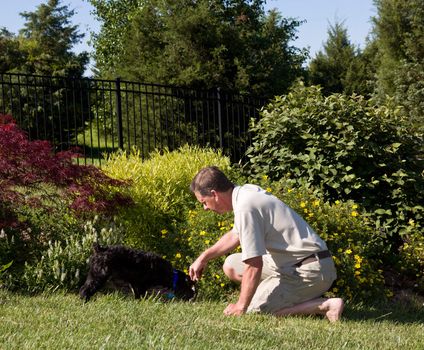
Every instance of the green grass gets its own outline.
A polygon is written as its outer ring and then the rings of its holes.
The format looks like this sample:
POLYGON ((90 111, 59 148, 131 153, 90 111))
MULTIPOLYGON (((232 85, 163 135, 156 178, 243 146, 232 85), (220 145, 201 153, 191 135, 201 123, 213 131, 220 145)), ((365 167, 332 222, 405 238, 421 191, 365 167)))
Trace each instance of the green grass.
POLYGON ((84 305, 75 294, 57 294, 29 297, 2 291, 0 295, 0 349, 198 349, 206 350, 211 349, 256 349, 424 349, 424 313, 422 306, 388 305, 377 308, 348 305, 342 322, 333 325, 319 317, 295 317, 279 318, 263 315, 246 315, 242 317, 226 317, 222 314, 225 304, 216 302, 205 302, 185 303, 179 302, 163 303, 153 300, 136 300, 116 294, 100 295, 84 305))

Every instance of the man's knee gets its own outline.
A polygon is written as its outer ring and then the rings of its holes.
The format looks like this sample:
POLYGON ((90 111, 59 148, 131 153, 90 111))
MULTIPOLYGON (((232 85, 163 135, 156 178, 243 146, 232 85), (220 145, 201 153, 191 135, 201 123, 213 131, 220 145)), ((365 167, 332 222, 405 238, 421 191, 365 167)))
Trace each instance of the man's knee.
POLYGON ((227 277, 231 280, 235 282, 241 282, 242 278, 242 275, 241 275, 230 265, 226 263, 224 263, 223 268, 223 270, 227 277))
POLYGON ((226 258, 226 259, 223 266, 223 270, 226 275, 233 281, 237 282, 241 282, 244 269, 244 264, 241 259, 241 253, 235 253, 230 255, 226 258))

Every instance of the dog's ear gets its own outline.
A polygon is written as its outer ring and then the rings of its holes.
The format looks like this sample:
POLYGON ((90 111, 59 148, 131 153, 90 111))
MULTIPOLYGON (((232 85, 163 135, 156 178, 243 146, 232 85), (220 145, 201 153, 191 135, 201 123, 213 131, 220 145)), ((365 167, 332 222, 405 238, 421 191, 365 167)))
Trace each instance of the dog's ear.
POLYGON ((92 249, 94 253, 99 253, 101 251, 101 247, 98 242, 94 242, 96 243, 93 243, 92 249))

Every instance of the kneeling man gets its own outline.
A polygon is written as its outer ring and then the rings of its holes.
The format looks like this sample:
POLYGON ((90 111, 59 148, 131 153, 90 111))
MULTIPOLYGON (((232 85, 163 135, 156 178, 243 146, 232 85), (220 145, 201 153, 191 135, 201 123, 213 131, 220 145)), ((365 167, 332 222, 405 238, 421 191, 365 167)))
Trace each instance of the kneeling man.
POLYGON ((223 312, 227 315, 239 315, 249 312, 261 312, 273 314, 278 316, 322 314, 333 322, 339 320, 344 306, 342 299, 338 298, 325 299, 321 297, 331 286, 336 277, 336 271, 333 261, 325 243, 297 213, 276 197, 256 185, 246 184, 242 186, 236 186, 216 167, 208 167, 200 170, 193 180, 190 187, 192 191, 205 210, 211 210, 219 214, 234 211, 234 228, 224 235, 211 247, 203 252, 190 267, 189 273, 192 280, 199 280, 209 260, 225 255, 240 246, 242 251, 228 256, 223 267, 225 273, 230 279, 242 283, 239 298, 235 304, 229 304, 223 312))

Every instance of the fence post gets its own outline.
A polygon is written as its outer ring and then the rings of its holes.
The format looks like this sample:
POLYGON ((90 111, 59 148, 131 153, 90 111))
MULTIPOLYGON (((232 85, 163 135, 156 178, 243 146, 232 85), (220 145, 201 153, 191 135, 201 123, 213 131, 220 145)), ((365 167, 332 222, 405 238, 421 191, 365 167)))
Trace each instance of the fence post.
POLYGON ((118 147, 122 150, 124 149, 123 132, 122 111, 121 90, 121 81, 120 77, 117 77, 115 82, 116 90, 116 105, 117 121, 118 141, 118 147))
POLYGON ((221 98, 220 89, 218 86, 217 91, 217 97, 218 121, 219 137, 220 145, 220 149, 223 150, 223 142, 222 125, 222 121, 221 102, 221 98))

